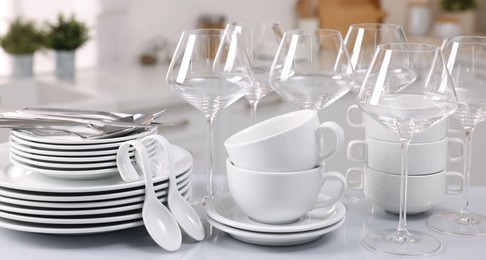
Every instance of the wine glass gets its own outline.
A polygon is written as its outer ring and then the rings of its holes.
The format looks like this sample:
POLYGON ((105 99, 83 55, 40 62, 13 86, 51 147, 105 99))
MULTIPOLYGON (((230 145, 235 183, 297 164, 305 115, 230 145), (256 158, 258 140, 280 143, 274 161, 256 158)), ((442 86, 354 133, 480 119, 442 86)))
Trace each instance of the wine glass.
POLYGON ((213 184, 214 132, 213 125, 217 113, 247 94, 249 88, 253 83, 253 73, 246 52, 237 32, 233 30, 211 29, 195 29, 182 32, 181 36, 169 67, 166 78, 167 83, 174 92, 205 115, 208 127, 208 162, 206 194, 200 203, 203 208, 207 201, 213 197, 213 184))
POLYGON ((471 152, 473 131, 476 125, 486 119, 486 37, 474 36, 459 36, 446 38, 443 42, 442 47, 442 52, 446 59, 448 67, 452 77, 457 95, 458 103, 458 107, 455 116, 464 126, 465 134, 464 174, 465 182, 463 189, 463 195, 461 208, 459 212, 439 212, 431 216, 427 221, 428 227, 435 231, 449 235, 468 236, 477 236, 486 235, 486 216, 470 212, 469 207, 468 191, 469 187, 471 166, 471 152))
POLYGON ((407 41, 403 27, 401 25, 377 23, 360 23, 358 24, 352 24, 348 30, 344 42, 350 57, 351 62, 354 72, 355 85, 353 91, 358 92, 362 84, 364 78, 372 60, 374 54, 378 45, 386 43, 406 43, 407 41))
MULTIPOLYGON (((386 43, 405 43, 407 42, 404 30, 402 26, 393 24, 375 23, 359 23, 357 24, 352 24, 348 29, 344 42, 350 57, 350 60, 353 68, 355 85, 352 91, 357 93, 362 85, 363 80, 370 65, 378 45, 386 43)), ((367 199, 366 198, 362 191, 347 189, 345 195, 353 201, 358 203, 367 199)))
POLYGON ((340 32, 334 30, 324 29, 317 29, 311 32, 300 29, 285 32, 271 68, 269 78, 270 84, 275 91, 285 99, 303 109, 308 109, 317 111, 331 104, 349 92, 353 86, 352 70, 348 54, 344 46, 340 32))
POLYGON ((372 231, 363 238, 363 246, 374 252, 403 256, 424 256, 433 254, 439 251, 441 244, 439 240, 425 233, 408 230, 406 220, 407 183, 408 167, 408 148, 412 137, 451 115, 457 109, 457 100, 451 79, 438 46, 423 44, 391 43, 379 45, 364 80, 358 95, 358 104, 361 110, 377 121, 398 134, 402 149, 399 222, 397 229, 372 231))
POLYGON ((256 120, 256 112, 259 101, 265 96, 272 91, 272 89, 268 82, 269 71, 282 37, 283 33, 280 25, 272 22, 235 22, 227 25, 226 29, 232 29, 237 31, 241 34, 241 38, 248 54, 255 79, 254 84, 247 93, 246 97, 249 102, 251 110, 251 121, 253 124, 256 120))

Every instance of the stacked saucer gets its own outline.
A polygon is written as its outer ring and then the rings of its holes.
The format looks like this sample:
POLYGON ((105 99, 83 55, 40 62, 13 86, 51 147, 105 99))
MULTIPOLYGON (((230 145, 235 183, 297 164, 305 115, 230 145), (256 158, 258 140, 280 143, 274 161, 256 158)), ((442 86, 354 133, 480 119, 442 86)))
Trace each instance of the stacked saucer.
MULTIPOLYGON (((225 232, 236 239, 249 243, 261 245, 280 246, 295 245, 309 242, 315 240, 324 235, 337 229, 344 223, 346 210, 345 206, 340 201, 332 206, 313 210, 307 213, 297 221, 291 223, 278 225, 261 223, 254 221, 246 215, 243 212, 235 203, 230 193, 226 193, 217 196, 207 204, 207 210, 208 222, 216 228, 225 232)), ((322 194, 319 196, 327 196, 322 194)))
MULTIPOLYGON (((22 168, 40 173, 50 177, 75 180, 103 178, 115 175, 118 175, 116 160, 116 155, 119 145, 124 142, 130 140, 140 139, 157 131, 156 126, 149 129, 119 137, 100 139, 85 139, 74 136, 59 135, 51 133, 45 135, 41 135, 32 131, 12 130, 10 137, 10 161, 14 164, 22 168)), ((147 144, 149 155, 153 156, 155 152, 154 142, 147 144)))
MULTIPOLYGON (((0 227, 16 230, 31 232, 53 234, 89 234, 120 230, 142 225, 142 209, 145 191, 143 178, 134 182, 124 182, 118 174, 104 178, 74 180, 48 177, 45 173, 27 169, 24 165, 19 166, 9 161, 10 143, 2 143, 0 147, 0 227)), ((193 162, 193 158, 189 152, 180 147, 173 145, 177 187, 186 199, 191 199, 191 177, 193 162)), ((164 203, 167 199, 168 181, 168 175, 154 176, 154 184, 159 200, 164 203)))

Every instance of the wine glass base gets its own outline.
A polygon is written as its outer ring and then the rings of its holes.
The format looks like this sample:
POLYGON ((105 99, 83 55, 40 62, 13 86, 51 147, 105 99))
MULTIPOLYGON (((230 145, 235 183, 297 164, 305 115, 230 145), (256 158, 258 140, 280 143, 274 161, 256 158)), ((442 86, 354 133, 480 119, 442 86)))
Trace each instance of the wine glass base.
POLYGON ((444 234, 454 236, 462 236, 469 237, 486 236, 486 216, 481 215, 473 213, 445 212, 440 212, 430 216, 427 220, 427 226, 432 230, 444 234))
POLYGON ((441 248, 441 242, 437 239, 427 234, 418 231, 400 232, 394 229, 390 229, 388 230, 384 230, 374 231, 365 236, 362 242, 363 246, 369 250, 376 253, 397 256, 420 257, 433 255, 439 252, 441 248))

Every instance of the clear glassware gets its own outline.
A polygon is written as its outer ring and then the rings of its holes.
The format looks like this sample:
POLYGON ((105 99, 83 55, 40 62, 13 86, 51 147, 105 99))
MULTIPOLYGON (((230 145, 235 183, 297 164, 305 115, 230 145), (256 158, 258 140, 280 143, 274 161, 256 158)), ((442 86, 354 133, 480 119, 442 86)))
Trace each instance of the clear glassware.
POLYGON ((251 122, 255 124, 256 118, 256 112, 258 104, 261 99, 272 91, 272 89, 268 82, 268 77, 270 68, 283 35, 282 27, 276 23, 263 21, 265 22, 236 22, 228 24, 226 28, 235 30, 240 32, 242 41, 246 48, 255 77, 254 85, 250 89, 246 96, 247 100, 249 101, 251 112, 251 122))
POLYGON ((341 33, 335 30, 323 29, 316 29, 311 32, 300 29, 287 31, 284 35, 274 60, 270 71, 269 80, 271 86, 278 94, 288 101, 303 109, 308 109, 317 111, 328 106, 349 92, 353 86, 352 70, 348 54, 342 40, 341 33))
POLYGON ((196 203, 204 207, 207 201, 213 197, 213 191, 214 131, 213 127, 215 118, 219 112, 247 94, 248 90, 253 83, 254 77, 244 46, 239 37, 239 33, 233 30, 213 29, 195 29, 182 32, 181 36, 169 67, 166 78, 168 86, 179 96, 197 109, 204 113, 208 127, 208 156, 207 185, 205 198, 196 203))
POLYGON ((486 119, 486 37, 474 36, 457 36, 446 38, 443 42, 441 49, 447 61, 447 64, 452 77, 458 100, 458 106, 455 116, 462 124, 464 128, 465 134, 464 174, 465 182, 463 189, 463 196, 461 208, 459 212, 438 212, 428 218, 427 223, 428 227, 435 231, 448 235, 465 236, 473 237, 486 235, 486 216, 470 212, 469 207, 469 191, 471 164, 471 153, 473 132, 477 124, 478 124, 486 119))
POLYGON ((352 24, 348 30, 344 42, 350 57, 351 62, 354 72, 355 85, 353 89, 354 92, 358 92, 361 85, 370 65, 378 45, 388 43, 406 43, 407 41, 403 26, 394 24, 374 23, 361 23, 357 24, 352 24))
MULTIPOLYGON (((388 43, 406 43, 407 41, 403 26, 394 24, 374 23, 359 23, 357 24, 352 24, 348 29, 344 42, 350 57, 350 60, 353 68, 354 84, 352 91, 357 94, 363 82, 363 80, 368 70, 378 45, 388 43)), ((350 189, 346 189, 345 196, 354 202, 359 203, 366 200, 363 191, 358 191, 350 189)))
POLYGON ((457 100, 452 81, 438 46, 422 44, 391 43, 379 45, 358 95, 358 104, 361 110, 380 123, 397 133, 402 146, 400 204, 398 228, 394 229, 373 231, 365 235, 362 242, 364 247, 374 252, 402 256, 425 256, 437 253, 441 247, 441 241, 425 233, 408 230, 406 220, 407 183, 408 169, 408 148, 412 137, 454 113, 457 107, 457 100))

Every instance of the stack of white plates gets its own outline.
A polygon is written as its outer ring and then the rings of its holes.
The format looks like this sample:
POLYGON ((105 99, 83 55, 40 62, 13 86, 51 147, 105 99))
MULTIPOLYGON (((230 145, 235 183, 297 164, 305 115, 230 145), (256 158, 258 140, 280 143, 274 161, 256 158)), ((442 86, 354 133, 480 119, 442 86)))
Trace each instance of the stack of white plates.
MULTIPOLYGON (((147 130, 119 137, 102 139, 83 139, 75 136, 55 135, 47 135, 43 136, 35 135, 28 131, 16 130, 11 130, 10 141, 10 161, 19 167, 52 177, 72 180, 104 178, 114 175, 118 175, 118 171, 116 161, 116 155, 119 145, 124 142, 130 140, 140 139, 157 131, 157 127, 153 127, 147 130)), ((146 144, 150 156, 154 156, 155 152, 155 142, 146 144)))
POLYGON ((330 207, 312 210, 296 221, 292 223, 275 225, 256 222, 249 218, 235 203, 230 193, 226 193, 217 196, 207 204, 207 210, 208 222, 216 228, 225 232, 237 239, 245 242, 262 245, 283 246, 300 244, 309 242, 337 229, 344 223, 346 210, 345 206, 340 202, 330 207))
MULTIPOLYGON (((142 177, 139 181, 125 183, 118 174, 106 178, 75 180, 48 177, 45 173, 27 169, 24 165, 19 166, 9 162, 9 143, 2 143, 0 147, 0 227, 16 230, 39 233, 58 234, 88 234, 120 230, 142 225, 141 213, 144 200, 144 182, 142 177)), ((180 147, 173 145, 177 184, 178 188, 186 199, 191 199, 191 175, 193 163, 193 158, 190 153, 180 147)), ((154 183, 156 191, 161 202, 167 201, 168 175, 154 177, 154 183)), ((58 156, 52 154, 40 153, 39 156, 58 156)), ((15 133, 18 138, 21 134, 15 133)))

